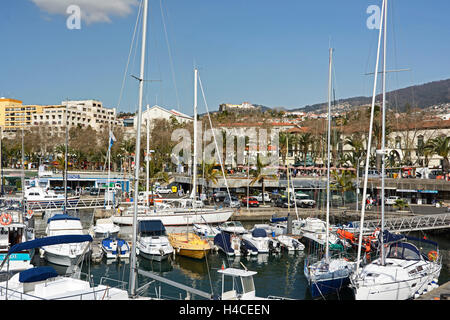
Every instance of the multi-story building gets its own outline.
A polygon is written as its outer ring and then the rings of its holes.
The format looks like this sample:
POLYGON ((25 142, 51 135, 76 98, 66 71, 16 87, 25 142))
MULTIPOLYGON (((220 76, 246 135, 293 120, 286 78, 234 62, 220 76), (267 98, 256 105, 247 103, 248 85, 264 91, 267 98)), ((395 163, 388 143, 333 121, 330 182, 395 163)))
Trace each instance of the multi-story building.
POLYGON ((78 101, 62 101, 61 106, 50 108, 44 108, 43 112, 34 114, 33 117, 33 125, 40 126, 48 126, 50 131, 55 132, 64 131, 66 126, 66 120, 69 127, 80 127, 82 128, 90 126, 95 130, 99 130, 113 126, 122 126, 122 120, 117 118, 115 108, 110 109, 103 107, 102 102, 95 100, 80 100, 78 101))
POLYGON ((20 129, 24 128, 29 128, 33 123, 33 118, 35 115, 42 114, 46 110, 50 110, 61 106, 47 105, 23 105, 22 101, 15 99, 4 98, 0 98, 0 125, 5 133, 6 134, 15 132, 20 129))

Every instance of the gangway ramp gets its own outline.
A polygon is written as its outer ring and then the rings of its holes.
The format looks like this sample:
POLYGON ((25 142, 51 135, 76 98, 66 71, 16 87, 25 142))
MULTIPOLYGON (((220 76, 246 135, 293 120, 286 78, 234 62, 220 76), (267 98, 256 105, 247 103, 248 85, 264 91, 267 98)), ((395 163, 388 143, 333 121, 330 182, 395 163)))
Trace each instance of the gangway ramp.
MULTIPOLYGON (((406 216, 395 218, 389 218, 385 219, 385 229, 391 232, 406 232, 413 231, 432 230, 450 228, 450 213, 440 213, 442 214, 418 215, 410 216, 404 217, 406 216)), ((370 220, 364 221, 364 226, 365 233, 371 233, 377 228, 381 228, 381 218, 376 220, 370 220)), ((352 222, 353 227, 359 229, 360 227, 360 220, 352 222)))

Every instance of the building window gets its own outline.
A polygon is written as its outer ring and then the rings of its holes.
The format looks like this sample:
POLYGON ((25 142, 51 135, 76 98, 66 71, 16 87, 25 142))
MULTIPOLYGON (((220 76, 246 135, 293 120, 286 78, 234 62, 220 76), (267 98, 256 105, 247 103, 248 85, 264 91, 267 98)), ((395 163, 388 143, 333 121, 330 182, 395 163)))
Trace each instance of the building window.
POLYGON ((397 136, 395 139, 395 148, 397 149, 401 149, 401 137, 397 136))

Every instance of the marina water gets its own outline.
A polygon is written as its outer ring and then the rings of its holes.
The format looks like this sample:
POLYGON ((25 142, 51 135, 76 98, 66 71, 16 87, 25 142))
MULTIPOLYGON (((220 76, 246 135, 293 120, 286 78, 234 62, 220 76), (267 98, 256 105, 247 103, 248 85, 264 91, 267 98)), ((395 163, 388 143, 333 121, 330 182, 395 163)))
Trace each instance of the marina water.
MULTIPOLYGON (((207 255, 207 259, 197 260, 181 256, 171 257, 167 260, 162 262, 152 261, 137 256, 138 268, 147 271, 152 271, 161 276, 196 289, 211 293, 216 296, 220 295, 222 288, 221 275, 217 272, 222 266, 227 267, 243 268, 242 264, 249 270, 258 272, 254 277, 256 292, 259 297, 276 296, 301 300, 311 300, 308 285, 303 272, 305 255, 309 252, 307 246, 303 252, 290 253, 283 251, 279 254, 259 254, 255 256, 243 257, 228 257, 221 252, 213 252, 207 255)), ((95 283, 99 283, 103 277, 128 283, 129 277, 129 261, 107 261, 105 257, 98 263, 91 262, 83 264, 82 272, 91 274, 95 283)), ((181 300, 186 298, 186 292, 182 290, 158 282, 154 282, 139 294, 154 297, 158 295, 165 299, 176 299, 181 300)), ((438 242, 440 251, 448 256, 444 261, 439 280, 440 285, 449 281, 448 258, 450 250, 450 238, 447 232, 425 233, 429 239, 438 242)), ((36 237, 44 237, 47 217, 35 217, 36 237)), ((326 299, 353 300, 353 292, 348 288, 343 288, 340 292, 326 299)), ((88 210, 80 212, 81 221, 86 231, 91 225, 93 212, 88 210)), ((127 241, 131 240, 132 226, 122 226, 119 236, 127 241)), ((139 275, 137 289, 152 280, 139 275)), ((246 221, 242 223, 246 229, 252 228, 255 223, 262 223, 262 221, 246 221)), ((52 265, 58 273, 65 274, 66 267, 52 265)), ((181 227, 174 229, 168 229, 168 232, 185 232, 187 228, 181 227)), ((48 264, 45 260, 35 257, 35 263, 42 265, 48 264)), ((225 285, 227 289, 231 288, 231 279, 225 285)), ((192 296, 191 299, 205 299, 198 296, 192 296)), ((414 233, 415 236, 424 236, 424 233, 414 233)), ((114 281, 110 281, 110 285, 118 285, 114 281)))

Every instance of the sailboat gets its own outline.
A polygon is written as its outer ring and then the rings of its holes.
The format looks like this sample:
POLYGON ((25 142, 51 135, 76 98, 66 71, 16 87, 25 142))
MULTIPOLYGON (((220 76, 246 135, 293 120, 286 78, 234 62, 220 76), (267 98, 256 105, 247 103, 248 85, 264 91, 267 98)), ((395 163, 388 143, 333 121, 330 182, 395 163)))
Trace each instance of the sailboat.
MULTIPOLYGON (((211 246, 207 240, 201 239, 198 235, 193 232, 186 231, 185 233, 173 233, 169 234, 169 241, 177 254, 197 259, 201 259, 205 257, 207 253, 211 250, 211 246)), ((193 186, 191 198, 193 199, 193 205, 195 210, 197 182, 197 93, 198 71, 196 68, 194 71, 194 120, 194 141, 193 164, 193 186)), ((198 211, 194 211, 195 216, 198 211)))
MULTIPOLYGON (((385 156, 387 152, 385 145, 386 77, 386 45, 387 23, 387 0, 383 0, 381 14, 377 54, 374 79, 371 116, 366 162, 363 195, 363 199, 366 199, 367 182, 370 151, 375 98, 382 32, 384 32, 383 42, 384 46, 383 52, 382 119, 382 141, 381 150, 376 152, 382 155, 381 194, 381 230, 379 236, 379 244, 380 254, 378 258, 360 268, 360 263, 362 244, 362 237, 359 237, 356 271, 350 277, 352 287, 356 300, 403 300, 415 298, 426 292, 430 288, 437 286, 437 282, 442 266, 442 260, 439 254, 437 243, 427 240, 390 234, 384 227, 384 198, 385 156), (414 244, 413 241, 418 241, 419 245, 414 244)), ((362 236, 365 207, 363 203, 361 212, 360 233, 362 236)))
POLYGON ((328 112, 328 135, 327 158, 327 194, 326 213, 325 248, 325 256, 317 262, 312 264, 309 263, 309 259, 305 259, 304 273, 308 281, 312 297, 315 298, 320 296, 324 297, 329 294, 336 292, 349 283, 349 275, 353 269, 354 263, 344 258, 330 258, 330 245, 328 240, 330 233, 329 219, 330 209, 330 150, 331 128, 331 85, 332 63, 332 48, 329 49, 329 75, 328 112))

